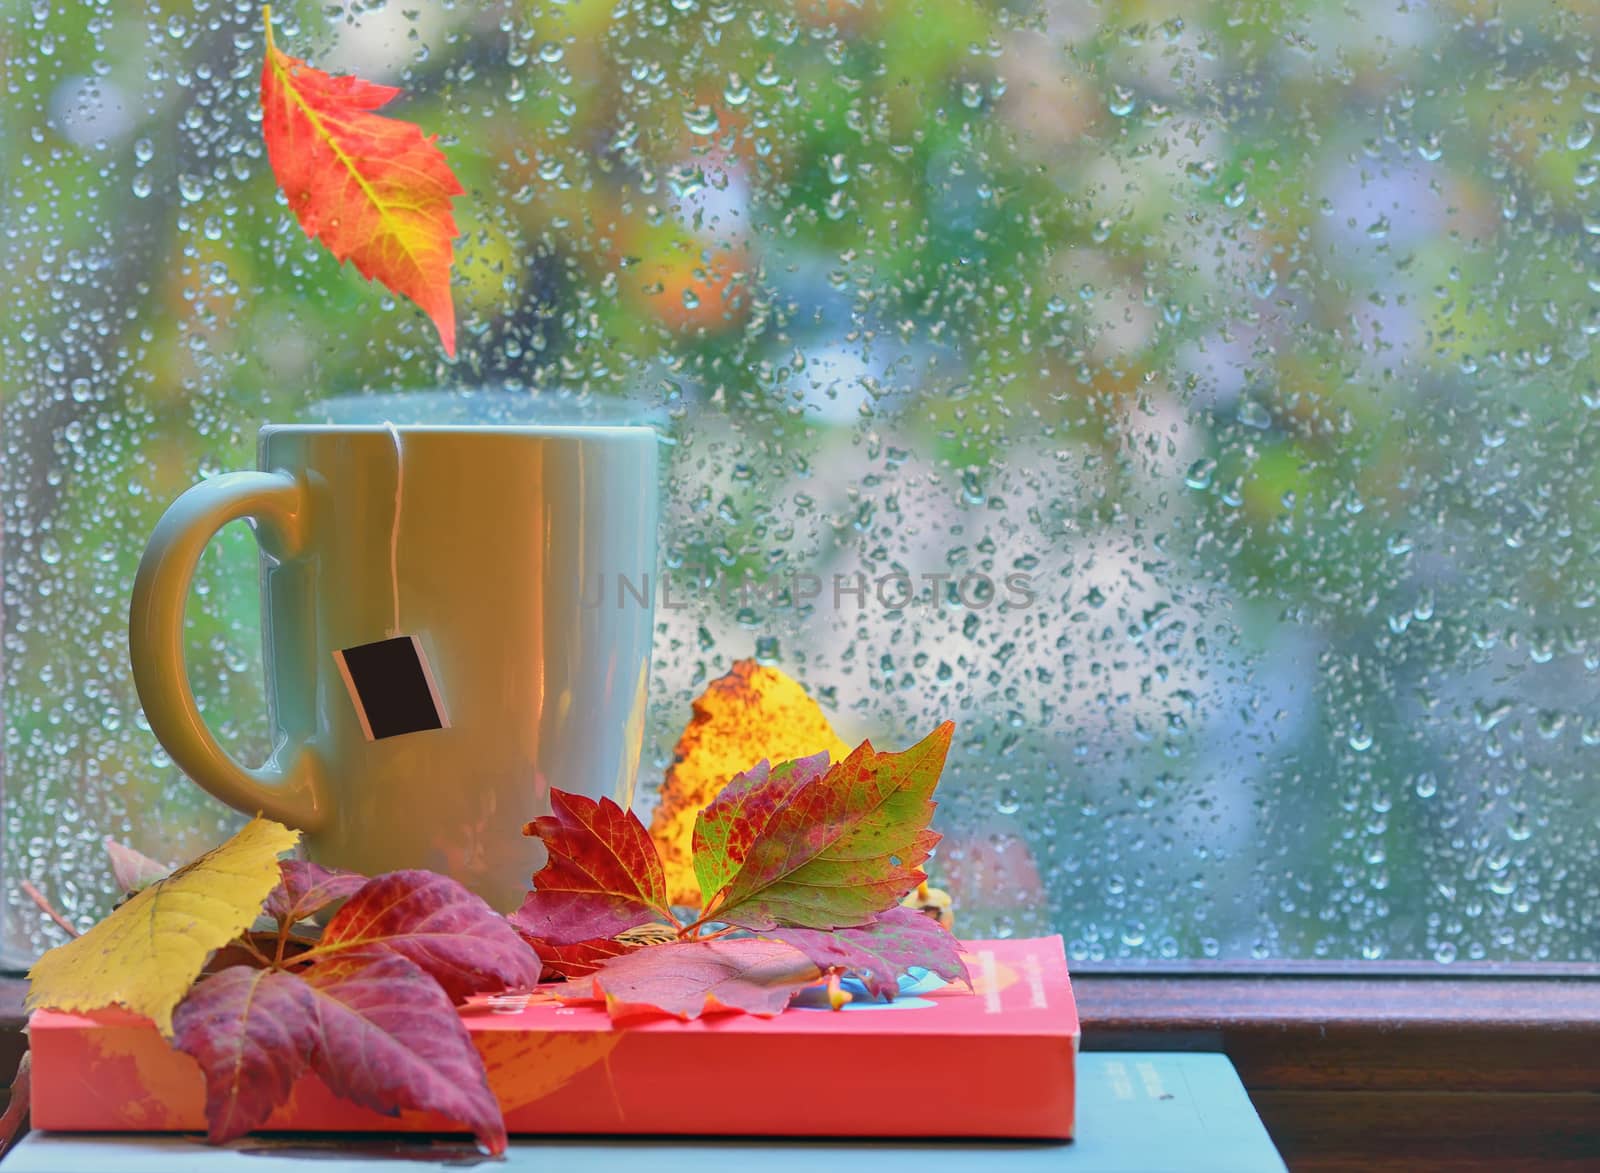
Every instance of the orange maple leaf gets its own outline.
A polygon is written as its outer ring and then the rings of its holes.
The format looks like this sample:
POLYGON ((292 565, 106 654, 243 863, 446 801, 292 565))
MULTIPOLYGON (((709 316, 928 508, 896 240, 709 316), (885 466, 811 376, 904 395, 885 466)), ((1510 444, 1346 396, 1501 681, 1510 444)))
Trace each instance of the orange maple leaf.
POLYGON ((414 124, 370 113, 402 93, 399 89, 348 76, 332 76, 278 50, 272 37, 270 7, 263 9, 266 23, 266 56, 262 72, 263 134, 271 168, 305 234, 321 240, 338 261, 350 260, 365 278, 379 280, 392 291, 410 298, 434 321, 447 355, 455 354, 455 318, 449 283, 456 227, 450 201, 464 192, 435 141, 414 124))

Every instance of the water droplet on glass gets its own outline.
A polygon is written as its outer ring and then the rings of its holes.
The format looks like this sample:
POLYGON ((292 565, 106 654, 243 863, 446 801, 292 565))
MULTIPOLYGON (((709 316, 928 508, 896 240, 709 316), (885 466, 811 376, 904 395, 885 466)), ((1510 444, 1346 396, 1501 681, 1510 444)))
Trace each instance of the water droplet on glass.
POLYGON ((704 104, 697 104, 684 111, 684 122, 688 129, 696 135, 706 136, 714 134, 719 128, 719 118, 714 108, 704 104))
POLYGON ((1474 722, 1479 731, 1491 731, 1515 710, 1515 702, 1508 700, 1490 702, 1474 701, 1473 708, 1474 722))
POLYGON ((1262 430, 1270 428, 1272 424, 1272 417, 1267 408, 1256 399, 1247 396, 1240 399, 1237 411, 1239 422, 1249 427, 1262 430))
POLYGON ((1202 458, 1193 462, 1189 467, 1185 475, 1185 483, 1190 489, 1199 490, 1207 489, 1211 486, 1218 462, 1210 458, 1202 458))

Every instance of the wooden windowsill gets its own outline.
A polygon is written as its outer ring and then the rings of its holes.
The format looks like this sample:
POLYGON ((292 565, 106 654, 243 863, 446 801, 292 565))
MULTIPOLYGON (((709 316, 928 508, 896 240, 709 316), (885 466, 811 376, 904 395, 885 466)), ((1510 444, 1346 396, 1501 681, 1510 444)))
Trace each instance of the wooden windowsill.
MULTIPOLYGON (((1600 977, 1592 967, 1557 967, 1545 977, 1520 968, 1470 969, 1450 976, 1416 975, 1386 966, 1270 967, 1193 966, 1180 973, 1079 972, 1073 977, 1088 1050, 1215 1050, 1228 1054, 1292 1170, 1543 1168, 1552 1170, 1593 1168, 1600 1157, 1600 977)), ((0 978, 0 1066, 9 1074, 24 1049, 22 1004, 25 982, 0 978)))
POLYGON ((1276 1143, 1293 1170, 1590 1169, 1600 1157, 1600 983, 1591 967, 1555 967, 1554 976, 1531 976, 1522 968, 1469 970, 1453 976, 1404 976, 1394 967, 1350 966, 1312 974, 1298 967, 1176 974, 1078 974, 1074 979, 1087 1049, 1215 1049, 1228 1053, 1276 1143))

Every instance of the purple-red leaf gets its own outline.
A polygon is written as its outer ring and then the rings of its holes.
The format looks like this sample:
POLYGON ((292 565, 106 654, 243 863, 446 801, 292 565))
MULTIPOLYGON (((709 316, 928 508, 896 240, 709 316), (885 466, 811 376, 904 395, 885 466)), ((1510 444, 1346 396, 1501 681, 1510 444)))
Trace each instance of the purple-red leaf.
POLYGON ((542 980, 558 978, 571 980, 585 977, 597 971, 604 962, 643 946, 611 938, 602 938, 558 946, 532 937, 525 939, 539 957, 543 965, 542 980))
POLYGON ((773 819, 798 791, 826 774, 830 755, 825 751, 782 764, 771 770, 766 759, 733 778, 697 816, 692 837, 693 861, 704 906, 735 877, 755 842, 766 833, 773 819))
MULTIPOLYGON (((706 918, 762 932, 783 925, 825 929, 865 924, 895 905, 926 876, 919 868, 940 838, 928 825, 936 806, 932 799, 949 747, 954 725, 947 721, 919 743, 902 753, 878 753, 867 741, 820 777, 796 788, 772 811, 758 805, 753 794, 741 799, 745 809, 763 811, 765 821, 741 846, 744 855, 729 881, 706 905, 706 918)), ((767 786, 788 785, 788 776, 777 770, 767 786)), ((701 876, 722 870, 715 860, 703 867, 696 861, 701 876)), ((739 838, 729 833, 729 845, 739 838)))
POLYGON ((295 1083, 308 1066, 316 1042, 315 999, 308 984, 290 973, 233 967, 201 980, 176 1009, 173 1019, 175 1045, 197 1061, 205 1078, 208 1139, 216 1145, 237 1137, 264 1123, 274 1109, 286 1101, 295 1083))
POLYGON ((4 1111, 0 1116, 0 1157, 9 1151, 31 1110, 31 1053, 24 1051, 10 1087, 10 1093, 4 1111))
POLYGON ((300 860, 280 860, 281 883, 267 897, 263 912, 285 924, 292 924, 312 916, 328 906, 353 895, 367 882, 367 877, 354 872, 328 868, 312 862, 300 860))
POLYGON ((492 1155, 504 1152, 507 1135, 499 1107, 489 1088, 481 1060, 463 1023, 437 984, 415 964, 397 955, 357 961, 318 964, 305 973, 303 984, 311 995, 315 1037, 311 1066, 333 1092, 363 1106, 393 1116, 406 1109, 431 1109, 465 1125, 492 1155))
POLYGON ((899 976, 912 966, 924 968, 946 979, 971 983, 956 940, 935 918, 912 908, 896 907, 883 912, 876 921, 868 925, 824 931, 779 926, 766 935, 795 947, 821 969, 839 968, 858 975, 873 995, 892 999, 897 992, 899 976))
POLYGON ((670 920, 664 871, 653 841, 638 818, 608 799, 597 800, 552 789, 552 813, 525 825, 525 834, 538 836, 548 849, 548 862, 533 878, 534 889, 511 918, 521 933, 560 946, 611 936, 659 918, 670 920))
POLYGON ((737 1010, 760 1016, 774 1016, 782 1012, 797 991, 821 979, 821 971, 799 951, 778 941, 747 938, 676 942, 640 948, 604 963, 593 976, 578 983, 569 991, 553 991, 563 1001, 604 1001, 613 1019, 657 1013, 690 1020, 717 1010, 737 1010))
POLYGON ((439 984, 452 1000, 459 1002, 472 994, 531 987, 539 978, 539 959, 508 922, 479 898, 453 879, 423 870, 401 870, 368 880, 331 919, 310 956, 343 962, 395 955, 408 959, 439 984))

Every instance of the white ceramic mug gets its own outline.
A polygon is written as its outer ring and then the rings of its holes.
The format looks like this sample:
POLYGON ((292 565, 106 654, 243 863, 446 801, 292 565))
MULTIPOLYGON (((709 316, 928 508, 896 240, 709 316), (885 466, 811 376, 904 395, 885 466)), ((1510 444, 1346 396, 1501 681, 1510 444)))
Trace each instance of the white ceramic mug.
POLYGON ((187 490, 161 518, 138 569, 129 622, 134 680, 150 726, 175 763, 206 790, 245 813, 260 812, 303 830, 311 859, 366 873, 421 866, 455 876, 503 911, 516 907, 543 850, 521 834, 525 822, 548 811, 549 787, 629 802, 642 747, 653 614, 648 598, 585 600, 584 587, 618 574, 655 577, 658 481, 656 433, 636 426, 554 427, 269 426, 260 430, 259 471, 218 475, 187 490), (268 691, 276 748, 266 765, 250 769, 231 759, 207 728, 185 674, 182 618, 192 575, 206 543, 224 523, 248 519, 260 541, 268 691), (368 708, 360 703, 357 648, 411 637, 439 716, 438 726, 384 736, 383 711, 411 678, 380 668, 368 708))

